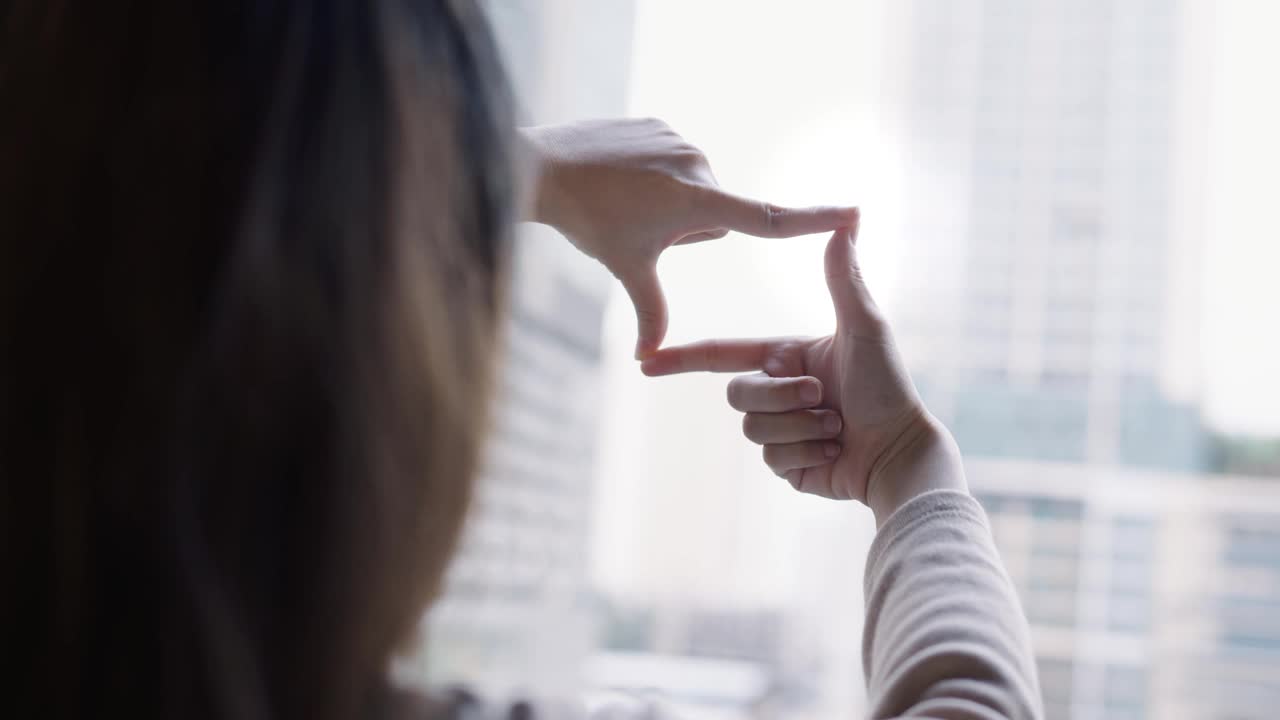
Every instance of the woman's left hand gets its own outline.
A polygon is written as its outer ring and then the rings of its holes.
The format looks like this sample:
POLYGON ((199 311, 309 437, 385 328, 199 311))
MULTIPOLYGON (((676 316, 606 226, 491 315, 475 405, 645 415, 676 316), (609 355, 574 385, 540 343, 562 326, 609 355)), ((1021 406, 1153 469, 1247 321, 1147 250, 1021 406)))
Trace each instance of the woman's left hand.
POLYGON ((522 129, 540 167, 531 220, 554 226, 586 254, 600 261, 620 280, 635 306, 638 323, 637 360, 659 349, 667 328, 667 308, 656 270, 658 256, 672 245, 722 238, 731 230, 760 237, 779 238, 833 231, 856 221, 856 209, 831 207, 787 208, 730 194, 720 188, 704 155, 657 119, 599 120, 522 129))

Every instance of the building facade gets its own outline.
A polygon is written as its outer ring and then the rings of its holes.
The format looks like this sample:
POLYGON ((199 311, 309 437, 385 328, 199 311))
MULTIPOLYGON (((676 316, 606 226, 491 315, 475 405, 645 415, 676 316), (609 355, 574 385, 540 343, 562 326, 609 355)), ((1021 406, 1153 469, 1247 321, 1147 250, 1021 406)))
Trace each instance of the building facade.
POLYGON ((903 310, 897 326, 927 401, 956 434, 966 452, 978 455, 1195 470, 1205 465, 1207 445, 1193 393, 1171 393, 1165 377, 1167 360, 1194 354, 1192 316, 1172 318, 1178 306, 1170 272, 1189 249, 1179 203, 1183 172, 1197 149, 1184 143, 1182 54, 1189 46, 1184 4, 1173 0, 1072 0, 935 2, 914 0, 893 5, 884 91, 886 125, 899 134, 904 153, 901 193, 911 208, 899 229, 903 253, 903 310))
POLYGON ((975 460, 968 463, 971 484, 991 518, 996 540, 1032 626, 1047 717, 1054 719, 1260 719, 1273 717, 1280 698, 1280 486, 1273 478, 1216 477, 1129 468, 1002 460, 975 460))
POLYGON ((926 402, 954 432, 969 461, 970 482, 990 515, 998 544, 1031 621, 1048 717, 1059 720, 1274 717, 1280 694, 1279 612, 1280 487, 1273 481, 1206 477, 1210 444, 1196 399, 1194 362, 1187 382, 1170 382, 1169 363, 1198 354, 1194 313, 1183 313, 1181 293, 1196 293, 1196 285, 1175 273, 1205 240, 1184 195, 1203 148, 1192 136, 1208 107, 1193 67, 1209 59, 1202 46, 1207 4, 1165 0, 909 1, 892 6, 884 88, 886 126, 893 128, 903 149, 902 193, 912 209, 899 228, 904 292, 895 327, 926 402))

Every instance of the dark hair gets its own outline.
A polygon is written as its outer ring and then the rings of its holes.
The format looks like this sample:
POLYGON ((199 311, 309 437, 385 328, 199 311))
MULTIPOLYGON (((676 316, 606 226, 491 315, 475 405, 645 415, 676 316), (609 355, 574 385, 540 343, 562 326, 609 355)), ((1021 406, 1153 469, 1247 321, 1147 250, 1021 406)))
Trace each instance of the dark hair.
POLYGON ((493 40, 477 7, 465 0, 136 0, 129 2, 14 1, 0 5, 0 581, 1 717, 345 718, 370 713, 386 699, 388 662, 436 592, 462 522, 482 431, 514 192, 507 154, 513 120, 493 40))

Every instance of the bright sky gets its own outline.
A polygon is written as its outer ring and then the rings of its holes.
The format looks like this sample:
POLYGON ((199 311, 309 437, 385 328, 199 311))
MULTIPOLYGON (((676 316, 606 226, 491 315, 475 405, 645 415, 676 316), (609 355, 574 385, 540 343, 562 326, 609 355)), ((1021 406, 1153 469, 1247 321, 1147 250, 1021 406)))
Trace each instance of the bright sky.
POLYGON ((1277 210, 1277 197, 1280 193, 1280 97, 1275 71, 1280 67, 1280 43, 1276 43, 1275 28, 1280 27, 1280 4, 1269 0, 1231 0, 1219 3, 1218 39, 1214 61, 1214 95, 1206 99, 1214 108, 1212 131, 1214 160, 1209 169, 1211 237, 1206 238, 1202 343, 1204 361, 1204 398, 1211 420, 1227 429, 1280 434, 1280 283, 1276 280, 1280 259, 1280 214, 1277 210))

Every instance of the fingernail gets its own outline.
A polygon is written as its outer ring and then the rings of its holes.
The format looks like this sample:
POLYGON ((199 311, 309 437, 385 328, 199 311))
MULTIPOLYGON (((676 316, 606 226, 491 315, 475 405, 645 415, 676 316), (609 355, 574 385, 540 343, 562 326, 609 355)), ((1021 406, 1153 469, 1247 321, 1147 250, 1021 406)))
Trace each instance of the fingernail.
POLYGON ((802 385, 800 392, 801 401, 812 404, 819 402, 821 398, 821 389, 816 383, 808 382, 802 385))
POLYGON ((831 413, 824 418, 823 425, 825 431, 830 434, 834 434, 840 431, 842 424, 839 414, 831 413))
POLYGON ((835 443, 826 443, 823 449, 825 456, 829 458, 834 458, 840 453, 840 446, 835 443))

